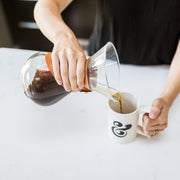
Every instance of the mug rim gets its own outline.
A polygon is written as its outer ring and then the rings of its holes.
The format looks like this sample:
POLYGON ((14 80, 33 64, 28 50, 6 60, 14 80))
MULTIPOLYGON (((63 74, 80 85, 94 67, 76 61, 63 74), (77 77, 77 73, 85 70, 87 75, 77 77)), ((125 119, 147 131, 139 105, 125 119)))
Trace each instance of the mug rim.
POLYGON ((122 116, 128 116, 134 114, 138 111, 139 111, 140 106, 140 102, 137 97, 133 94, 128 92, 120 92, 120 96, 122 94, 128 94, 132 96, 134 97, 132 98, 135 98, 137 102, 137 106, 135 110, 134 111, 129 113, 125 113, 125 114, 117 112, 111 108, 110 103, 110 101, 114 101, 111 99, 108 100, 108 109, 111 109, 109 110, 114 111, 112 112, 122 116))

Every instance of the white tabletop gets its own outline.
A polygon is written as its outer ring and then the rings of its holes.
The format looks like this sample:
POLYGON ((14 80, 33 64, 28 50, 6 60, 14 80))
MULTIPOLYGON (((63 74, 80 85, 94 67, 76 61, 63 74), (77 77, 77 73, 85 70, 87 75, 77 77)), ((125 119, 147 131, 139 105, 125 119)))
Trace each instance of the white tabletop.
MULTIPOLYGON (((110 179, 118 180, 122 179, 129 180, 180 180, 180 174, 179 170, 180 162, 180 97, 177 98, 170 111, 168 128, 159 135, 152 139, 149 139, 139 136, 132 143, 126 144, 118 144, 114 142, 108 137, 107 128, 107 99, 101 95, 94 93, 72 93, 54 105, 47 107, 38 106, 25 96, 20 81, 20 71, 27 58, 35 52, 31 51, 0 48, 0 149, 0 180, 112 180, 110 179)), ((151 104, 152 100, 158 96, 163 88, 168 74, 169 66, 139 66, 121 65, 121 91, 127 91, 136 95, 143 104, 151 104)))

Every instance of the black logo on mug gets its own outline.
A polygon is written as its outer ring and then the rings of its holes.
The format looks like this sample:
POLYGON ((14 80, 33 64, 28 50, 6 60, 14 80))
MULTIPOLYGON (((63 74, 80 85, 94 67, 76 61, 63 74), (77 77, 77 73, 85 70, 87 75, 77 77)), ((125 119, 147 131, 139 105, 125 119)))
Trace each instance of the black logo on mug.
POLYGON ((115 121, 113 122, 114 126, 112 126, 112 131, 114 134, 115 135, 118 137, 125 137, 127 134, 127 130, 131 128, 133 126, 130 124, 124 125, 121 123, 117 121, 115 121))

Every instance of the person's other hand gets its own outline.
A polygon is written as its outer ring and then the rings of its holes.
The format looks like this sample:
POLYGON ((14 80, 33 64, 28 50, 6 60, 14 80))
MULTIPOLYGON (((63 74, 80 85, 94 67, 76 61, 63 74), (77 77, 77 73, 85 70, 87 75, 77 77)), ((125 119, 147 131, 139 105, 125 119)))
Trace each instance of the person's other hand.
POLYGON ((61 35, 59 36, 54 44, 54 47, 52 53, 52 59, 53 69, 56 81, 60 85, 64 84, 63 85, 66 91, 77 91, 83 88, 84 87, 85 65, 86 57, 83 50, 75 36, 72 34, 71 36, 61 35))
POLYGON ((163 129, 167 128, 168 120, 168 114, 169 108, 170 108, 168 104, 165 100, 161 98, 158 98, 153 101, 151 109, 149 114, 146 113, 143 117, 143 128, 145 135, 149 138, 153 137, 154 136, 159 132, 165 130, 163 129))

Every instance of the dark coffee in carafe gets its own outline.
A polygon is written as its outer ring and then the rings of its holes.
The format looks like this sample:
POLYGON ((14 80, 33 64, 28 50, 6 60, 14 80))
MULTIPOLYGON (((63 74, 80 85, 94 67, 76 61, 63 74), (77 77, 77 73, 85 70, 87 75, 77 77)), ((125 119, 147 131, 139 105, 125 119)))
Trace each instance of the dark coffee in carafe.
POLYGON ((28 93, 28 96, 35 102, 40 105, 45 105, 43 106, 51 105, 55 103, 67 95, 70 92, 65 91, 64 87, 57 84, 56 80, 48 69, 47 70, 37 69, 37 70, 31 83, 25 93, 28 93))

